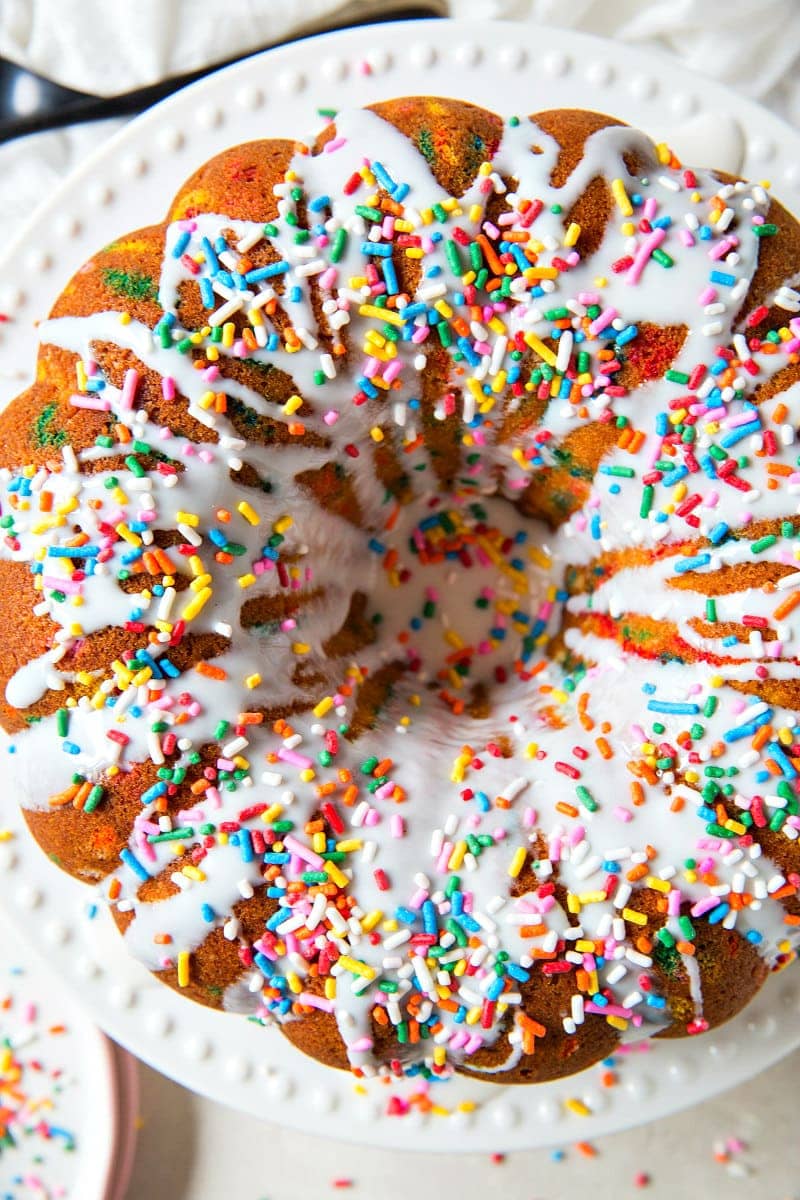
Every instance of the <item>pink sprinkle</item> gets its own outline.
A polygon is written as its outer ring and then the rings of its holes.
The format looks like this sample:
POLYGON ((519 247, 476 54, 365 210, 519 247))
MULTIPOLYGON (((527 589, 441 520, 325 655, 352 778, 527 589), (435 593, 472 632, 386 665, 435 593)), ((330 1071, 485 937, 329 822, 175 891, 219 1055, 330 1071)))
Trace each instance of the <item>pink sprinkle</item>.
POLYGON ((589 326, 589 332, 595 336, 608 327, 619 314, 617 308, 609 307, 604 310, 600 314, 589 326))
POLYGON ((637 284, 654 250, 660 246, 666 237, 666 230, 662 228, 656 228, 645 239, 635 254, 633 263, 625 276, 626 282, 630 285, 637 284))
POLYGON ((302 992, 297 996, 298 1002, 306 1006, 315 1008, 330 1013, 334 1012, 334 1002, 325 998, 311 993, 302 992))
POLYGON ((310 769, 313 765, 313 760, 310 758, 284 746, 277 751, 277 757, 282 760, 303 769, 310 769))
POLYGON ((175 380, 169 376, 164 376, 162 379, 162 394, 165 400, 172 400, 175 395, 175 380))
POLYGON ((111 402, 100 395, 94 395, 90 394, 86 395, 75 394, 70 397, 70 406, 95 411, 109 411, 111 408, 111 402))
POLYGON ((309 847, 305 845, 291 834, 286 834, 283 838, 283 844, 289 852, 318 869, 322 869, 324 865, 324 860, 309 847))
POLYGON ((124 410, 131 410, 134 406, 136 392, 139 382, 139 373, 133 368, 129 368, 125 374, 120 399, 120 407, 124 410))

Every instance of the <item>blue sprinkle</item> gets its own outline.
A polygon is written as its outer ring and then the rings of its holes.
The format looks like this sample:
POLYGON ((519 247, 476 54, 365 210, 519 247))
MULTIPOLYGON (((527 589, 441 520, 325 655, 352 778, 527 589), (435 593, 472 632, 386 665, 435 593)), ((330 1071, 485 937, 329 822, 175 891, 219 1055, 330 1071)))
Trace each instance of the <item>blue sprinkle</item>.
POLYGON ((150 875, 142 864, 127 847, 120 850, 120 858, 131 870, 138 878, 144 882, 150 880, 150 875))
POLYGON ((687 715, 695 715, 699 713, 700 709, 698 705, 690 702, 674 702, 655 700, 649 700, 647 705, 648 711, 664 714, 687 715))
POLYGON ((247 273, 244 278, 248 284, 254 283, 286 273, 290 269, 290 265, 286 260, 281 260, 277 262, 263 267, 257 268, 247 273))
POLYGON ((200 279, 200 299, 203 303, 203 308, 213 308, 215 305, 215 299, 213 299, 213 290, 210 278, 205 275, 200 279))
POLYGON ((205 258, 212 275, 215 275, 219 269, 219 263, 215 252, 210 241, 206 236, 201 239, 201 244, 205 258))
POLYGON ((374 160, 371 164, 371 171, 382 188, 391 195, 394 190, 398 186, 381 162, 374 160))
POLYGON ((189 231, 184 230, 179 234, 172 251, 172 256, 177 259, 180 258, 190 241, 191 235, 189 231))
POLYGON ((361 253, 366 256, 391 257, 392 251, 392 246, 388 243, 382 243, 367 241, 363 241, 360 247, 361 253))
POLYGON ((428 900, 423 903, 422 912, 423 926, 425 933, 436 935, 438 932, 438 925, 436 908, 432 901, 428 900))
POLYGON ((732 447, 745 438, 752 434, 759 433, 762 427, 759 419, 747 423, 727 431, 720 439, 720 445, 726 449, 732 447))
POLYGON ((684 558, 675 563, 674 568, 675 573, 684 573, 709 564, 711 560, 711 556, 707 553, 704 553, 689 557, 684 558))

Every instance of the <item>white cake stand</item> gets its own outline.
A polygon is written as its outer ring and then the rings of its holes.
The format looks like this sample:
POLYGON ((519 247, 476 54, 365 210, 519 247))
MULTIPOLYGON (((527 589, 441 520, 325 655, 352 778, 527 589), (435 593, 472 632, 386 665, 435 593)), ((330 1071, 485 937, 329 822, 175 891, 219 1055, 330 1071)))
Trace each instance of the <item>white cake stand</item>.
MULTIPOLYGON (((0 309, 13 319, 0 327, 0 403, 12 398, 31 379, 36 351, 35 327, 73 271, 100 246, 128 230, 162 219, 171 195, 200 163, 231 144, 265 136, 302 136, 320 126, 317 111, 418 93, 458 96, 508 114, 557 107, 586 107, 612 113, 671 143, 684 160, 714 165, 773 183, 777 195, 800 208, 800 137, 767 111, 667 59, 580 34, 505 22, 425 21, 380 25, 315 37, 255 56, 187 88, 134 121, 91 157, 42 205, 0 263, 0 309)), ((182 1085, 265 1119, 335 1137, 407 1149, 513 1150, 593 1137, 672 1113, 750 1077, 800 1044, 800 972, 792 969, 770 981, 743 1016, 705 1037, 656 1045, 620 1060, 620 1086, 603 1089, 599 1070, 539 1087, 511 1088, 464 1080, 440 1086, 434 1100, 451 1115, 387 1116, 388 1089, 378 1082, 357 1095, 352 1077, 322 1067, 293 1049, 277 1032, 191 1004, 156 981, 128 956, 106 913, 87 919, 91 893, 50 864, 29 836, 10 796, 0 800, 0 823, 15 830, 15 840, 0 845, 0 896, 9 913, 81 999, 94 1020, 122 1044, 182 1085), (455 1111, 464 1100, 475 1102, 474 1112, 455 1111)))

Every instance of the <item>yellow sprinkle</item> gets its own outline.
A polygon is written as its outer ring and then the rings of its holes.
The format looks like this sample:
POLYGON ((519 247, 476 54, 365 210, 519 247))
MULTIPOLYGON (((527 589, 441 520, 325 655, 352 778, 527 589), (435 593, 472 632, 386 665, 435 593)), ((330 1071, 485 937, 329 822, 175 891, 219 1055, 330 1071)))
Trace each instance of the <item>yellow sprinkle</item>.
POLYGON ((293 519, 291 515, 285 514, 279 518, 274 522, 272 527, 274 532, 280 534, 285 533, 293 524, 293 519))
POLYGON ((232 347, 235 339, 235 324, 232 322, 226 322, 223 326, 222 345, 226 348, 232 347))
POLYGON ((302 642, 292 642, 291 647, 292 651, 297 655, 302 655, 310 652, 311 648, 310 644, 302 642))
POLYGON ((303 989, 302 982, 295 972, 287 972, 287 979, 291 992, 298 995, 303 989))
POLYGON ((256 576, 250 572, 246 574, 238 577, 238 581, 240 588, 244 589, 253 585, 256 581, 256 576))
POLYGON ((288 415, 293 415, 301 407, 303 402, 301 397, 296 394, 292 394, 283 406, 283 412, 288 415))
POLYGON ((353 974, 369 979, 375 978, 376 970, 367 964, 348 955, 341 955, 338 960, 341 967, 353 974))
POLYGON ((189 951, 181 951, 178 955, 178 983, 180 987, 187 987, 190 980, 189 964, 190 966, 190 955, 189 951))
POLYGON ((359 308, 359 315, 374 318, 401 327, 404 323, 402 316, 392 311, 371 305, 361 305, 359 308))
POLYGON ((625 1031, 628 1027, 628 1022, 626 1019, 619 1016, 608 1016, 606 1019, 607 1023, 618 1030, 625 1031))
POLYGON ((324 989, 326 999, 331 1000, 336 1000, 336 979, 332 976, 326 977, 324 989))
POLYGON ((526 281, 533 282, 542 279, 554 279, 558 277, 559 273, 558 269, 554 267, 546 267, 537 265, 526 268, 523 273, 526 281))
POLYGON ((115 528, 116 533, 127 542, 135 547, 141 546, 142 542, 138 535, 131 531, 124 522, 120 522, 115 528))
POLYGON ((468 848, 466 841, 460 840, 455 845, 448 862, 448 870, 458 870, 462 864, 468 848))
POLYGON ((212 596, 212 588, 206 587, 193 598, 184 608, 181 614, 182 619, 186 621, 193 620, 200 612, 204 606, 212 596))
POLYGON ((321 830, 316 832, 312 836, 312 848, 315 853, 318 854, 324 853, 327 845, 327 839, 324 831, 321 830))
POLYGON ((647 917, 645 914, 629 908, 624 908, 622 911, 622 916, 624 920, 638 925, 643 926, 647 924, 647 917))
POLYGON ((620 210, 625 217, 629 217, 633 215, 633 207, 626 191, 624 183, 622 179, 618 178, 612 181, 611 186, 612 194, 620 210))
POLYGON ((324 865, 324 869, 326 873, 332 881, 337 887, 342 888, 346 887, 349 881, 347 877, 339 868, 337 864, 330 860, 326 860, 324 865))
POLYGON ((374 442, 379 443, 383 441, 385 436, 382 429, 378 426, 373 426, 370 430, 370 436, 374 442))
POLYGON ((646 879, 647 886, 664 894, 668 893, 671 889, 671 885, 668 881, 660 879, 651 875, 646 879))
POLYGON ((257 526, 260 522, 260 517, 251 506, 248 502, 243 500, 237 505, 237 509, 242 516, 247 520, 250 525, 257 526))
POLYGON ((525 846, 520 846, 515 852, 508 868, 508 875, 513 878, 517 878, 521 872, 525 864, 527 852, 525 846))
POLYGON ((551 366, 555 366, 556 362, 556 355, 542 341, 537 335, 530 331, 524 335, 524 342, 532 349, 546 362, 551 366))
POLYGON ((212 576, 207 573, 199 575, 190 582, 190 589, 195 592, 201 591, 204 587, 209 585, 212 581, 212 576))
POLYGON ((192 864, 187 864, 182 869, 182 874, 191 879, 197 882, 203 882, 206 878, 205 874, 196 866, 192 864))
POLYGON ((333 699, 329 696, 322 699, 313 709, 313 715, 318 718, 323 717, 333 706, 333 699))
POLYGON ((604 891, 596 890, 578 894, 577 898, 581 906, 593 903, 600 903, 606 901, 607 897, 604 891))
POLYGON ((587 1117, 591 1114, 591 1110, 581 1100, 574 1098, 569 1098, 564 1101, 564 1105, 569 1111, 578 1116, 587 1117))
POLYGON ((364 932, 368 933, 377 927, 383 917, 383 912, 380 910, 373 910, 364 916, 361 921, 361 926, 364 932))
POLYGON ((567 229, 564 239, 564 245, 567 247, 572 247, 576 244, 581 232, 581 225, 575 222, 571 222, 567 229))
POLYGON ((499 370, 495 376, 491 386, 494 393, 499 394, 503 389, 507 380, 507 372, 504 370, 499 370))
POLYGON ((257 687, 261 682, 261 674, 255 673, 245 677, 245 685, 251 690, 257 687))

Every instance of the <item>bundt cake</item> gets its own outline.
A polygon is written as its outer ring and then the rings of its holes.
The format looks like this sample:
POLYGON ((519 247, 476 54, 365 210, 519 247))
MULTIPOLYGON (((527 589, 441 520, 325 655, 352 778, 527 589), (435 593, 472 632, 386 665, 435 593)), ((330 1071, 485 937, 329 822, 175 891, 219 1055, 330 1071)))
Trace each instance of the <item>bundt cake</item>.
POLYGON ((771 971, 791 961, 800 935, 798 682, 800 338, 800 227, 762 185, 683 167, 667 148, 599 113, 560 110, 507 119, 454 100, 411 97, 337 115, 314 142, 254 141, 208 161, 182 186, 163 223, 120 237, 79 270, 42 324, 36 381, 1 416, 0 715, 10 736, 7 779, 41 848, 63 869, 101 889, 131 953, 186 998, 275 1025, 300 1049, 337 1068, 443 1078, 455 1071, 512 1084, 551 1080, 594 1064, 624 1039, 696 1035, 739 1012, 771 971))

